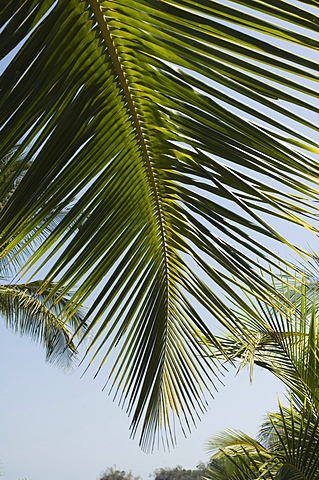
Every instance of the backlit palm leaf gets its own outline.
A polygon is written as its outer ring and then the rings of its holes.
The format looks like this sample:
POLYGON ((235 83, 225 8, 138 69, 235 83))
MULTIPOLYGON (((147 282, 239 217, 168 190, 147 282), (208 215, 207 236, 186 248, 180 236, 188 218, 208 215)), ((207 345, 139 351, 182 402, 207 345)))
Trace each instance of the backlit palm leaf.
MULTIPOLYGON (((194 300, 230 330, 242 331, 243 326, 221 299, 219 289, 236 299, 233 282, 243 284, 264 299, 272 288, 255 268, 256 264, 245 251, 276 262, 276 258, 253 233, 284 241, 262 217, 265 213, 311 228, 303 214, 317 211, 302 197, 317 198, 317 190, 306 182, 318 183, 318 163, 308 152, 317 152, 318 144, 299 131, 301 125, 317 135, 318 124, 294 112, 294 105, 301 111, 319 113, 317 99, 318 64, 310 58, 319 45, 315 37, 319 29, 316 15, 286 2, 238 2, 251 10, 210 1, 172 0, 167 2, 156 0, 103 1, 91 0, 5 1, 0 18, 4 28, 0 37, 0 56, 20 47, 1 77, 0 122, 3 126, 0 147, 4 156, 17 144, 21 145, 11 161, 24 151, 24 162, 31 165, 1 214, 0 227, 4 255, 13 250, 29 234, 33 239, 47 225, 77 196, 68 213, 34 254, 31 263, 54 260, 42 289, 56 282, 50 298, 76 290, 65 312, 73 312, 93 291, 97 292, 88 314, 95 332, 90 345, 94 356, 99 354, 102 364, 110 350, 119 345, 120 353, 111 373, 111 380, 132 415, 132 433, 142 421, 141 444, 152 449, 152 433, 169 426, 171 411, 176 412, 186 429, 205 405, 203 391, 216 369, 207 356, 212 353, 209 344, 199 343, 200 333, 215 341, 194 300), (309 60, 292 52, 292 44, 309 49, 309 60), (264 19, 266 14, 287 22, 287 28, 264 19), (278 188, 263 182, 263 175, 280 183, 278 188), (268 42, 269 35, 279 40, 276 46, 268 42), (291 42, 282 48, 282 39, 291 42)), ((3 184, 0 194, 3 198, 10 190, 3 184)))
MULTIPOLYGON (((7 327, 20 334, 30 336, 31 339, 39 343, 44 347, 47 361, 55 363, 64 368, 70 368, 74 362, 76 350, 75 345, 72 340, 72 336, 74 331, 79 329, 83 321, 84 313, 79 310, 69 318, 67 325, 61 318, 61 312, 69 298, 67 296, 55 303, 54 297, 47 301, 46 300, 49 290, 45 291, 41 294, 37 293, 39 282, 34 282, 26 285, 20 284, 4 284, 0 285, 0 313, 5 321, 7 327)), ((85 331, 82 327, 80 331, 85 331)))
POLYGON ((278 462, 274 454, 267 446, 257 441, 251 437, 240 431, 227 430, 215 435, 207 442, 207 449, 212 455, 206 471, 206 478, 214 480, 254 480, 267 478, 275 480, 274 470, 278 467, 278 462))
POLYGON ((317 480, 319 476, 319 458, 318 454, 319 442, 319 423, 318 416, 313 414, 312 408, 297 411, 291 404, 289 408, 284 408, 279 403, 279 411, 275 414, 269 414, 267 419, 261 428, 258 442, 241 432, 226 431, 212 437, 207 444, 208 449, 213 455, 207 471, 207 477, 213 480, 260 480, 264 479, 283 480, 317 480))
POLYGON ((265 368, 274 374, 287 386, 301 406, 306 404, 315 411, 319 413, 319 394, 318 383, 319 361, 319 329, 317 317, 317 298, 316 291, 312 292, 311 298, 307 296, 309 283, 305 280, 300 291, 295 290, 295 295, 287 288, 285 290, 296 307, 281 313, 260 302, 252 302, 256 310, 256 315, 254 316, 238 312, 242 320, 247 326, 248 335, 227 335, 220 340, 230 359, 240 361, 240 367, 249 366, 250 376, 252 378, 253 369, 255 365, 265 368), (263 321, 257 322, 254 317, 259 314, 263 321))
POLYGON ((313 411, 311 406, 298 410, 291 404, 289 408, 283 407, 279 403, 279 412, 276 414, 268 414, 268 420, 263 426, 261 430, 261 436, 267 439, 271 450, 276 452, 276 456, 279 460, 281 465, 277 472, 276 480, 317 480, 319 477, 319 458, 318 454, 319 444, 319 420, 318 413, 313 411))
MULTIPOLYGON (((47 237, 64 215, 65 211, 43 229, 38 225, 41 235, 32 240, 34 232, 30 232, 21 242, 0 258, 0 277, 5 283, 0 284, 0 313, 8 327, 21 335, 28 335, 35 341, 39 342, 45 349, 47 360, 58 364, 64 368, 70 368, 75 359, 76 348, 72 338, 76 330, 79 339, 85 331, 84 312, 81 308, 69 317, 67 323, 63 318, 63 310, 69 299, 69 294, 59 298, 57 294, 49 299, 46 299, 54 285, 49 285, 47 289, 40 294, 39 287, 42 282, 38 281, 26 284, 16 284, 12 282, 18 274, 19 270, 36 249, 47 237)), ((0 166, 0 181, 2 186, 7 185, 9 192, 1 198, 0 211, 4 208, 17 188, 30 165, 24 163, 23 157, 17 158, 14 163, 10 163, 10 168, 6 168, 16 150, 15 148, 1 159, 0 166)), ((42 223, 46 223, 44 218, 42 223)))

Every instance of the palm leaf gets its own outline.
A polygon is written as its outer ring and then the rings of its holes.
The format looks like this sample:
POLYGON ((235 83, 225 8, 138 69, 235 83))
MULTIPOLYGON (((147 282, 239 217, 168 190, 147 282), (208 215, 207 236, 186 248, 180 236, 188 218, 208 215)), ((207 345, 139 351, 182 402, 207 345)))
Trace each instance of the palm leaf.
POLYGON ((273 452, 267 449, 264 445, 241 431, 225 430, 213 436, 207 443, 207 450, 212 454, 207 470, 207 478, 214 480, 253 480, 266 478, 273 479, 275 478, 274 472, 278 467, 279 462, 273 452))
MULTIPOLYGON (((250 11, 213 2, 141 0, 120 1, 74 0, 20 0, 7 2, 0 12, 2 25, 0 56, 18 50, 1 76, 0 122, 2 127, 0 155, 7 155, 17 143, 19 147, 2 172, 3 176, 21 153, 25 154, 20 170, 31 165, 0 214, 2 256, 25 249, 77 197, 67 214, 35 252, 27 266, 50 265, 40 293, 56 282, 47 299, 57 301, 71 289, 76 291, 64 309, 66 317, 97 291, 88 313, 90 323, 87 333, 96 328, 90 344, 93 359, 100 354, 101 366, 115 345, 121 349, 110 378, 132 417, 132 433, 142 422, 141 443, 146 448, 154 447, 152 433, 170 425, 171 411, 176 412, 186 430, 206 405, 203 393, 218 369, 206 356, 213 354, 210 345, 199 341, 203 334, 219 345, 196 305, 200 304, 230 331, 240 331, 245 327, 220 297, 219 288, 243 304, 233 285, 241 284, 265 300, 277 292, 255 268, 257 264, 244 250, 276 264, 277 257, 257 239, 257 233, 288 244, 265 220, 265 213, 313 229, 306 218, 318 209, 305 198, 317 199, 318 163, 312 153, 318 151, 317 142, 300 131, 302 126, 317 135, 318 125, 295 111, 319 112, 312 98, 317 98, 318 66, 310 57, 319 44, 313 37, 318 30, 317 16, 287 2, 242 2, 250 11), (309 59, 292 52, 292 44, 309 49, 309 59), (264 19, 261 12, 288 23, 288 28, 264 19), (264 176, 279 183, 277 188, 264 181, 264 176), (279 44, 266 40, 271 35, 279 44), (291 43, 283 47, 282 39, 291 43)), ((0 197, 6 199, 10 186, 2 183, 0 197)), ((254 312, 246 302, 245 309, 254 312)))
POLYGON ((85 331, 85 325, 83 321, 85 315, 83 310, 79 309, 76 313, 69 318, 67 323, 61 319, 61 313, 69 299, 65 297, 57 301, 54 297, 49 300, 46 300, 49 290, 39 294, 38 287, 41 282, 38 281, 27 284, 4 284, 0 285, 0 313, 4 320, 7 327, 21 335, 27 335, 34 341, 41 344, 44 347, 46 355, 46 360, 67 369, 71 368, 75 361, 76 347, 72 339, 73 332, 78 330, 80 339, 85 331))
POLYGON ((289 407, 283 407, 279 402, 279 411, 275 414, 268 414, 267 419, 261 427, 258 441, 241 432, 227 430, 216 435, 209 440, 207 448, 213 455, 207 470, 208 478, 216 480, 240 480, 249 479, 260 480, 265 478, 280 480, 314 480, 319 478, 319 459, 318 455, 319 437, 319 424, 318 415, 310 408, 298 410, 291 403, 289 407))
POLYGON ((44 347, 47 361, 58 364, 64 368, 69 368, 74 364, 76 349, 75 345, 72 339, 73 331, 81 329, 78 335, 85 333, 85 326, 83 325, 84 311, 79 310, 69 318, 67 325, 61 318, 61 312, 69 300, 66 296, 55 303, 55 298, 46 300, 49 291, 45 291, 40 295, 37 293, 40 282, 34 282, 25 285, 21 284, 4 284, 0 285, 0 312, 8 328, 20 334, 29 336, 44 347))
MULTIPOLYGON (((277 447, 276 455, 280 460, 282 464, 278 470, 276 477, 279 480, 288 480, 288 478, 294 480, 315 479, 319 479, 319 459, 318 455, 319 439, 319 418, 317 412, 314 412, 311 407, 303 408, 297 411, 291 403, 289 408, 282 407, 279 402, 279 412, 276 414, 270 414, 268 419, 269 429, 268 433, 271 437, 270 445, 273 451, 277 447)), ((262 429, 264 435, 265 429, 265 424, 262 429)))
MULTIPOLYGON (((65 306, 69 300, 69 296, 62 297, 55 302, 55 298, 47 299, 51 286, 46 291, 39 294, 40 281, 27 284, 14 284, 13 280, 17 275, 18 270, 34 252, 41 241, 45 240, 59 220, 61 220, 66 212, 62 212, 54 221, 43 229, 39 226, 41 233, 34 241, 32 237, 32 232, 4 256, 0 257, 0 273, 5 284, 0 285, 0 312, 4 318, 7 326, 21 335, 28 335, 35 341, 39 342, 45 348, 47 360, 58 364, 64 368, 70 368, 75 361, 76 348, 72 338, 76 330, 79 339, 85 331, 84 310, 78 309, 65 323, 62 313, 65 306), (9 275, 12 279, 9 285, 9 275)), ((10 162, 11 157, 15 154, 16 147, 0 160, 0 177, 1 185, 9 188, 9 192, 3 196, 0 206, 0 211, 4 208, 17 188, 31 163, 24 165, 22 169, 23 157, 17 157, 14 163, 10 162)))
POLYGON ((290 311, 280 312, 261 302, 252 302, 262 321, 256 323, 255 316, 249 315, 242 311, 237 313, 247 325, 248 335, 227 335, 219 338, 230 359, 240 361, 239 370, 248 365, 251 380, 254 366, 257 365, 268 370, 279 378, 294 395, 300 406, 307 405, 315 411, 319 411, 318 381, 319 363, 319 330, 317 318, 317 296, 316 291, 312 290, 311 299, 308 293, 308 284, 307 277, 300 290, 294 287, 294 294, 288 286, 284 290, 294 306, 290 311))

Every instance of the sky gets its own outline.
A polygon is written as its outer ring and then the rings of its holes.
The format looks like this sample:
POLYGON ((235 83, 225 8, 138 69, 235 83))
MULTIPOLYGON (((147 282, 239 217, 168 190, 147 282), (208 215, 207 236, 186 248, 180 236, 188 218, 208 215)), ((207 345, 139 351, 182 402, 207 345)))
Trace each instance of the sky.
POLYGON ((157 468, 181 465, 185 468, 195 468, 199 461, 208 461, 208 455, 205 450, 205 444, 210 436, 225 428, 237 428, 254 435, 266 412, 276 410, 276 394, 283 391, 282 385, 269 374, 259 369, 255 371, 254 384, 250 385, 247 372, 243 371, 235 378, 235 369, 225 378, 225 384, 210 403, 210 409, 187 440, 180 436, 177 448, 169 452, 157 451, 152 454, 145 454, 139 449, 137 440, 129 440, 129 422, 125 413, 116 405, 102 388, 104 382, 103 373, 94 380, 89 370, 81 379, 79 369, 68 375, 44 361, 43 351, 28 339, 19 337, 1 325, 0 349, 1 353, 0 367, 1 371, 0 427, 1 435, 0 445, 3 480, 16 480, 26 478, 30 480, 97 480, 100 473, 108 467, 115 466, 140 476, 144 480, 157 468))
MULTIPOLYGON (((145 454, 139 448, 137 439, 129 439, 129 420, 123 412, 102 389, 107 375, 106 368, 93 380, 94 371, 88 370, 81 379, 84 367, 77 368, 70 374, 65 374, 57 368, 45 362, 43 350, 26 338, 20 338, 0 324, 0 433, 0 470, 5 480, 97 480, 105 468, 114 466, 140 476, 143 480, 147 480, 156 468, 180 466, 187 468, 195 468, 198 462, 208 460, 205 444, 210 436, 225 428, 240 429, 254 436, 266 413, 276 410, 277 396, 285 390, 281 383, 266 372, 256 369, 252 385, 250 385, 247 372, 243 371, 236 377, 234 368, 227 374, 214 399, 209 402, 209 410, 188 438, 178 437, 177 448, 169 452, 157 451, 151 454, 145 454)), ((319 251, 317 238, 305 230, 272 222, 283 233, 301 247, 306 249, 310 246, 319 251)), ((291 261, 291 253, 284 247, 275 252, 291 261)))

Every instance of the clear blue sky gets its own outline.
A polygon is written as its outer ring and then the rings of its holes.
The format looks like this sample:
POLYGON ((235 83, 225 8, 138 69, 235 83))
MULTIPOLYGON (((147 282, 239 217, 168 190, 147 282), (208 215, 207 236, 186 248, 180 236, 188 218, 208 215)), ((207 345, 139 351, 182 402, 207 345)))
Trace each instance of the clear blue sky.
POLYGON ((283 390, 282 386, 266 372, 256 371, 253 387, 249 385, 248 376, 244 371, 235 379, 233 371, 226 380, 226 385, 210 403, 210 409, 196 429, 187 439, 180 437, 177 448, 171 452, 157 452, 148 455, 141 452, 136 441, 129 440, 128 421, 125 413, 113 403, 105 391, 101 392, 104 381, 103 373, 94 381, 89 371, 81 380, 79 369, 69 376, 44 362, 43 351, 27 339, 18 337, 1 325, 0 362, 1 373, 0 428, 2 433, 0 442, 1 460, 5 480, 16 480, 24 478, 31 480, 96 480, 99 473, 109 466, 116 465, 122 469, 129 470, 146 480, 155 468, 180 465, 186 468, 194 468, 199 460, 207 461, 204 445, 210 435, 224 428, 239 428, 253 435, 267 410, 272 411, 276 405, 276 392, 283 390))

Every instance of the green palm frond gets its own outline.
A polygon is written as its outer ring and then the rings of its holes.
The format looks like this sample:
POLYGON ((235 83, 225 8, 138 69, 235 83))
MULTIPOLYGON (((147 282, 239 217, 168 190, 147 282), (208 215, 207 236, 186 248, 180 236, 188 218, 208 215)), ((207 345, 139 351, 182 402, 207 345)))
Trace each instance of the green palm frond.
POLYGON ((279 402, 279 411, 275 414, 269 414, 259 433, 259 441, 253 439, 242 432, 232 431, 226 431, 212 437, 207 444, 207 448, 213 455, 207 471, 210 480, 240 480, 249 479, 260 480, 264 479, 289 480, 315 480, 319 478, 319 458, 318 454, 319 442, 319 416, 310 408, 298 410, 291 403, 289 407, 283 407, 279 402))
MULTIPOLYGON (((67 209, 65 209, 53 218, 51 223, 47 223, 45 217, 34 231, 27 234, 20 242, 4 255, 0 255, 0 275, 7 280, 18 275, 18 273, 32 255, 58 224, 67 212, 67 209), (38 237, 34 236, 34 232, 38 232, 38 237)), ((24 155, 15 156, 18 149, 16 145, 11 151, 0 159, 0 185, 7 190, 7 193, 1 197, 0 206, 0 213, 12 196, 31 164, 31 162, 26 164, 24 160, 24 155), (11 160, 14 155, 15 157, 14 163, 11 160)), ((7 247, 4 244, 1 249, 2 251, 7 247)))
MULTIPOLYGON (((67 320, 63 319, 63 311, 69 300, 69 295, 58 299, 56 294, 53 298, 47 299, 51 289, 55 285, 49 285, 47 289, 40 294, 39 289, 42 282, 38 281, 27 284, 13 284, 14 278, 18 276, 19 270, 36 249, 48 236, 63 217, 67 211, 63 211, 48 225, 43 230, 41 223, 36 230, 40 230, 40 235, 33 240, 31 232, 5 255, 0 257, 0 272, 2 280, 7 283, 0 285, 0 313, 4 317, 6 325, 21 335, 27 335, 44 347, 47 360, 58 364, 64 368, 69 368, 74 363, 76 350, 73 340, 74 332, 77 332, 77 339, 80 339, 86 328, 84 320, 84 310, 80 309, 75 312, 67 320)), ((14 163, 10 162, 18 147, 16 147, 0 160, 0 182, 2 187, 9 187, 9 192, 2 197, 0 204, 0 213, 9 201, 31 164, 24 164, 23 156, 17 157, 14 163)))
POLYGON ((206 472, 209 479, 214 480, 240 480, 275 479, 273 473, 279 464, 278 460, 271 451, 266 449, 266 447, 251 437, 240 431, 227 430, 215 435, 207 442, 207 449, 212 455, 206 472))
MULTIPOLYGON (((259 235, 288 244, 266 219, 275 217, 317 231, 308 221, 308 215, 318 213, 317 205, 308 201, 318 197, 317 125, 306 112, 316 115, 319 110, 314 101, 317 97, 318 64, 310 58, 317 49, 318 18, 313 12, 285 2, 240 1, 232 6, 208 0, 133 0, 125 1, 69 0, 19 0, 6 2, 1 11, 0 57, 14 53, 0 79, 1 158, 19 146, 2 172, 4 176, 21 153, 25 155, 16 177, 28 165, 27 171, 1 212, 0 223, 2 256, 25 249, 75 199, 68 212, 36 250, 27 266, 50 266, 41 293, 54 283, 47 300, 60 298, 73 288, 75 292, 63 311, 67 318, 96 291, 89 313, 88 335, 95 329, 89 347, 93 361, 98 355, 101 367, 110 351, 117 345, 120 350, 109 379, 132 417, 132 433, 142 424, 141 443, 146 449, 154 447, 153 433, 170 426, 171 413, 177 414, 185 431, 205 407, 204 391, 217 373, 209 343, 200 343, 203 334, 218 346, 205 316, 213 316, 232 332, 246 328, 220 296, 220 289, 243 304, 235 289, 238 283, 265 300, 277 295, 248 252, 275 265, 278 257, 258 239, 259 235), (308 58, 293 52, 295 45, 308 52, 308 58), (198 303, 207 311, 199 314, 198 303)), ((11 188, 4 182, 0 188, 0 199, 7 196, 11 188)), ((254 314, 247 302, 244 308, 254 314)))
POLYGON ((47 361, 57 364, 62 367, 69 369, 74 363, 75 359, 76 347, 72 339, 74 331, 78 331, 79 339, 85 332, 85 325, 83 321, 86 312, 82 309, 77 310, 66 322, 61 314, 70 298, 64 297, 57 300, 57 296, 47 300, 49 289, 40 294, 38 292, 40 281, 27 284, 4 284, 0 285, 0 314, 3 318, 7 327, 21 335, 27 335, 34 341, 41 344, 44 347, 47 361))
MULTIPOLYGON (((276 479, 281 480, 314 480, 319 478, 319 458, 318 454, 319 444, 319 420, 318 413, 313 411, 312 407, 303 408, 298 410, 291 404, 289 408, 281 406, 279 402, 279 413, 268 415, 268 442, 272 451, 276 451, 276 456, 280 459, 281 465, 277 473, 276 479)), ((261 435, 265 436, 265 432, 267 429, 267 423, 262 428, 261 435)))
POLYGON ((252 378, 254 366, 257 365, 268 370, 279 378, 293 394, 301 406, 306 404, 319 413, 319 328, 317 316, 317 296, 314 290, 311 298, 307 296, 308 290, 307 283, 302 283, 302 288, 298 291, 295 284, 295 293, 291 294, 289 286, 284 289, 295 307, 290 310, 280 312, 261 302, 252 302, 262 321, 257 323, 254 317, 242 311, 237 313, 247 326, 248 335, 237 335, 227 334, 219 339, 230 359, 239 361, 239 370, 248 365, 251 380, 252 378))
POLYGON ((288 283, 289 281, 292 287, 290 292, 287 292, 289 297, 297 308, 302 309, 307 315, 311 315, 314 307, 318 313, 319 305, 319 258, 317 254, 314 250, 310 250, 312 258, 308 260, 306 264, 300 261, 297 265, 298 270, 302 273, 302 283, 304 284, 304 288, 302 292, 298 289, 296 290, 293 280, 287 276, 288 283))

